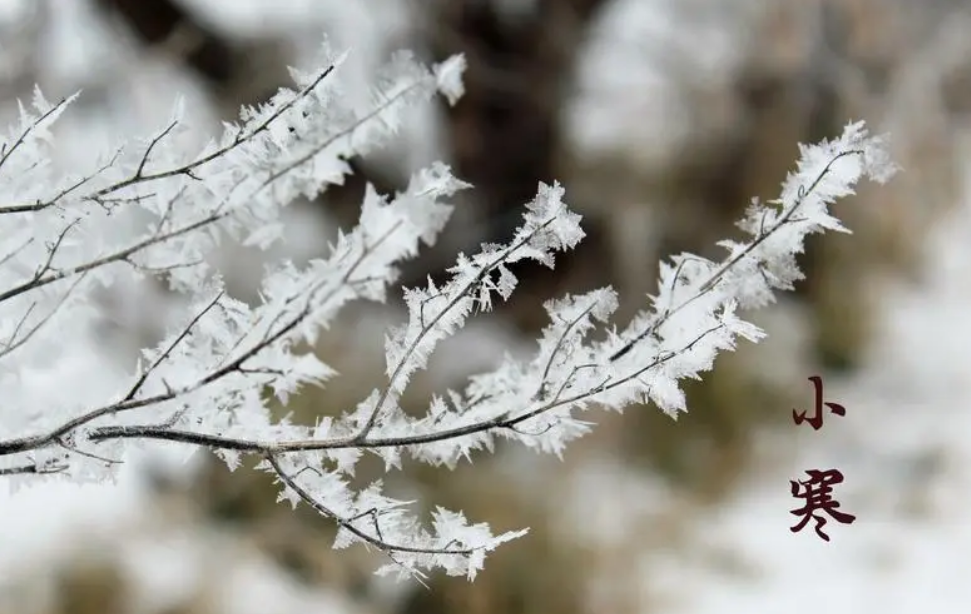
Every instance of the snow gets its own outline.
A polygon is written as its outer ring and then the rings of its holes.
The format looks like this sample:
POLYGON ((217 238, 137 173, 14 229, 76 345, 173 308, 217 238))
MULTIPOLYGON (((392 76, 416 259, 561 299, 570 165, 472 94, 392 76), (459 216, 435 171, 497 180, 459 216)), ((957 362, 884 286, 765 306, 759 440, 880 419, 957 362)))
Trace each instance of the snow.
MULTIPOLYGON (((848 382, 826 378, 827 397, 848 407, 846 418, 831 417, 819 433, 802 426, 791 456, 766 465, 729 503, 692 520, 695 541, 738 554, 751 574, 732 575, 669 552, 644 554, 644 584, 662 585, 688 614, 758 611, 892 612, 964 612, 971 601, 971 589, 964 572, 971 557, 971 526, 964 516, 971 484, 971 450, 965 441, 971 422, 966 400, 971 397, 971 309, 971 207, 964 205, 930 242, 932 248, 923 287, 895 289, 884 294, 882 319, 885 330, 867 368, 848 382), (859 517, 854 525, 827 524, 833 542, 821 542, 808 530, 795 536, 787 530, 793 521, 788 481, 814 468, 839 467, 847 479, 836 491, 844 510, 859 517), (925 498, 926 515, 913 515, 906 501, 925 498)), ((7 581, 62 555, 85 538, 105 535, 145 514, 148 506, 133 469, 122 476, 120 486, 45 484, 11 497, 0 491, 0 596, 7 581)), ((158 542, 137 543, 127 550, 132 573, 156 598, 176 590, 195 561, 190 539, 163 546, 158 542)), ((280 604, 293 589, 284 578, 263 581, 269 572, 258 562, 239 566, 223 605, 229 611, 260 611, 268 603, 280 604)), ((674 498, 671 493, 623 476, 610 467, 584 474, 586 500, 597 486, 634 499, 629 509, 638 514, 674 498)), ((618 542, 628 536, 623 516, 600 518, 618 542)), ((305 611, 312 600, 294 597, 284 610, 305 611)), ((588 135, 590 141, 607 141, 615 137, 606 133, 588 135)), ((600 73, 630 79, 633 72, 614 70, 600 73)), ((589 130, 607 130, 587 114, 589 130)), ((263 13, 252 7, 250 21, 255 24, 263 13)), ((0 2, 0 11, 16 3, 0 2)), ((65 54, 63 72, 71 72, 65 54)), ((661 77, 645 75, 641 83, 661 77)))
MULTIPOLYGON (((739 555, 754 574, 735 578, 671 556, 647 564, 651 582, 666 585, 681 601, 681 612, 692 614, 756 611, 855 613, 862 611, 964 613, 971 602, 971 587, 965 575, 971 561, 971 525, 967 513, 971 483, 971 448, 966 444, 971 422, 967 401, 971 394, 971 200, 966 198, 930 239, 926 274, 919 287, 895 287, 884 294, 882 320, 884 331, 865 370, 847 381, 824 377, 826 399, 846 405, 846 417, 829 416, 819 432, 802 426, 792 455, 783 463, 768 462, 731 501, 691 523, 701 543, 715 544, 739 555), (840 468, 846 480, 833 488, 842 510, 858 516, 852 526, 828 522, 829 543, 819 540, 810 529, 793 535, 788 529, 794 522, 788 479, 801 479, 808 468, 840 468)), ((807 403, 811 401, 811 386, 806 382, 807 403)))

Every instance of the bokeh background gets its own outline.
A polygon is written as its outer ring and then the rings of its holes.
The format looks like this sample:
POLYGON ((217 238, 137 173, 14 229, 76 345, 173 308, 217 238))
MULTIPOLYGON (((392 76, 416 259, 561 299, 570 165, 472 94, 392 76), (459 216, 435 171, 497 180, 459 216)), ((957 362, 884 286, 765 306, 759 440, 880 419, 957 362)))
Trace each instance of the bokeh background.
MULTIPOLYGON (((658 259, 685 250, 710 256, 752 197, 774 198, 802 143, 837 136, 847 121, 865 119, 874 131, 892 133, 894 157, 905 170, 888 187, 865 187, 837 208, 855 234, 815 237, 801 262, 808 278, 796 290, 751 318, 770 333, 764 342, 721 357, 704 380, 687 384, 689 413, 675 422, 650 406, 596 416, 600 426, 559 460, 508 447, 451 471, 412 466, 390 483, 424 509, 439 503, 502 530, 530 526, 531 534, 498 550, 476 582, 434 576, 427 587, 373 577, 379 558, 363 549, 331 551, 335 528, 311 511, 275 503, 276 490, 266 477, 169 446, 130 460, 117 484, 78 486, 54 483, 0 497, 0 614, 274 614, 278 613, 493 614, 808 612, 968 612, 971 607, 971 444, 971 204, 968 138, 971 99, 971 2, 957 0, 61 0, 0 0, 0 120, 9 121, 37 82, 51 100, 82 89, 82 97, 61 122, 58 154, 63 164, 133 133, 146 134, 165 123, 178 94, 184 97, 201 143, 245 104, 259 103, 288 81, 287 65, 304 65, 326 35, 334 46, 351 50, 347 69, 361 88, 391 51, 406 47, 428 62, 465 53, 467 95, 452 110, 442 104, 411 115, 393 148, 353 163, 358 173, 346 184, 290 209, 288 241, 270 254, 233 250, 219 255, 234 294, 251 300, 265 258, 306 259, 321 254, 337 229, 353 224, 366 181, 389 193, 401 187, 413 169, 442 158, 476 188, 465 194, 441 242, 406 270, 406 284, 438 274, 458 252, 509 236, 540 181, 564 183, 569 204, 583 215, 588 238, 554 270, 519 268, 521 286, 512 299, 443 346, 407 398, 414 404, 530 344, 544 324, 543 300, 612 283, 622 294, 622 320, 640 308, 656 282, 658 259), (812 468, 839 468, 846 478, 835 494, 855 524, 829 523, 829 544, 806 531, 793 535, 789 482, 812 468), (791 409, 811 406, 813 374, 823 374, 827 399, 848 408, 818 431, 791 423, 791 409)), ((383 330, 405 316, 397 300, 350 310, 316 350, 344 376, 294 399, 286 410, 302 421, 359 400, 383 374, 383 330)), ((138 286, 102 297, 116 324, 103 332, 122 364, 162 332, 167 298, 159 288, 138 286)))

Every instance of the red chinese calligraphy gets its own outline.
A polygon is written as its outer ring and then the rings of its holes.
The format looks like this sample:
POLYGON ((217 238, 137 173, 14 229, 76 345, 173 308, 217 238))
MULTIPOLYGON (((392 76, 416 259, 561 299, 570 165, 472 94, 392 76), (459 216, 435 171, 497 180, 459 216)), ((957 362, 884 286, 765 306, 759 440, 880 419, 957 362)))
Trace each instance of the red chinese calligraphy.
POLYGON ((810 418, 806 418, 806 411, 798 412, 794 409, 792 413, 795 424, 799 425, 804 421, 809 423, 815 430, 819 430, 823 424, 823 405, 827 406, 835 415, 844 416, 846 412, 845 407, 839 404, 826 402, 823 401, 823 386, 821 376, 812 376, 808 378, 814 385, 815 392, 814 415, 810 418))
POLYGON ((802 521, 789 529, 793 532, 800 532, 811 519, 815 520, 815 532, 826 541, 830 541, 830 537, 822 531, 822 527, 827 523, 827 518, 820 513, 824 512, 837 521, 844 524, 851 524, 856 520, 855 516, 839 511, 840 504, 832 498, 832 486, 843 482, 844 477, 841 472, 835 469, 828 470, 807 470, 810 479, 799 481, 790 481, 792 496, 806 500, 804 506, 789 513, 802 517, 802 521))

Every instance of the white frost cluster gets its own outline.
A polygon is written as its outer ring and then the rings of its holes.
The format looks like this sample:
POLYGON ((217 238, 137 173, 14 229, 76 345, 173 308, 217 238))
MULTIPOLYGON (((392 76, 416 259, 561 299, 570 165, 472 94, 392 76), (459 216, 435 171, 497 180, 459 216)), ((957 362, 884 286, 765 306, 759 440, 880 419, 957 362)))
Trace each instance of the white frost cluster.
POLYGON ((826 208, 864 176, 883 182, 895 171, 882 142, 854 123, 834 142, 802 148, 798 170, 787 179, 779 201, 753 205, 739 225, 749 237, 721 243, 729 254, 719 263, 685 253, 662 265, 658 296, 621 331, 609 323, 618 298, 610 287, 548 302, 549 321, 531 361, 505 360, 496 370, 473 377, 464 391, 445 391, 431 400, 424 416, 407 416, 398 403, 412 376, 424 367, 438 343, 515 290, 514 263, 529 258, 552 268, 556 252, 573 248, 583 237, 579 217, 566 207, 560 185, 541 185, 515 236, 507 244, 483 246, 477 254, 459 255, 446 283, 404 290, 410 318, 386 338, 387 379, 358 404, 307 427, 271 419, 266 390, 284 402, 304 384, 321 385, 336 374, 305 348, 354 299, 382 301, 397 275, 396 264, 434 242, 452 211, 446 199, 467 186, 440 163, 416 173, 404 191, 389 197, 367 189, 358 226, 331 244, 328 257, 301 267, 282 261, 267 273, 255 308, 226 295, 220 277, 205 264, 221 240, 266 247, 280 238, 280 208, 300 196, 312 197, 350 172, 346 160, 385 143, 399 128, 402 109, 441 93, 453 104, 462 93, 460 56, 428 69, 405 54, 396 55, 374 85, 370 107, 351 108, 341 89, 341 57, 323 49, 317 73, 292 72, 297 89, 285 89, 260 108, 249 108, 200 152, 187 147, 181 109, 156 135, 94 159, 92 165, 67 176, 52 166, 52 125, 75 98, 51 104, 38 91, 30 109, 22 108, 20 122, 0 138, 0 474, 11 483, 53 474, 75 480, 110 480, 128 446, 157 439, 212 449, 233 469, 245 453, 261 456, 260 468, 277 476, 284 499, 309 505, 340 526, 335 548, 362 541, 388 555, 386 570, 417 574, 434 567, 473 579, 488 551, 526 531, 493 536, 487 524, 470 524, 462 514, 438 508, 426 527, 400 502, 383 494, 380 481, 357 492, 348 481, 364 451, 381 455, 388 471, 399 468, 402 452, 424 462, 452 466, 502 436, 555 455, 591 428, 577 413, 594 406, 617 409, 648 400, 672 415, 685 407, 678 380, 709 370, 718 351, 733 348, 737 335, 757 341, 762 331, 736 316, 736 309, 762 306, 801 277, 794 261, 808 232, 844 229, 826 208), (93 299, 99 290, 119 280, 121 273, 159 276, 193 301, 181 322, 128 373, 116 373, 96 360, 96 328, 103 317, 93 299), (146 220, 139 235, 118 231, 133 219, 146 220))

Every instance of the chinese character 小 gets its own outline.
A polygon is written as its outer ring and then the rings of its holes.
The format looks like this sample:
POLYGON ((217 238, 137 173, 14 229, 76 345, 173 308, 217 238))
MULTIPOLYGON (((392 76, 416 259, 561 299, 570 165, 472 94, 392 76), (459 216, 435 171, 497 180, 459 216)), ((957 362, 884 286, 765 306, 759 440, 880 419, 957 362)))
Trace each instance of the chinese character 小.
POLYGON ((846 412, 845 407, 839 404, 826 402, 823 401, 823 391, 822 380, 820 376, 813 376, 808 378, 814 385, 815 392, 814 415, 810 418, 806 418, 806 411, 798 412, 794 409, 792 413, 795 424, 799 425, 806 420, 815 430, 819 430, 822 426, 823 422, 823 407, 824 403, 835 415, 844 416, 846 412))

